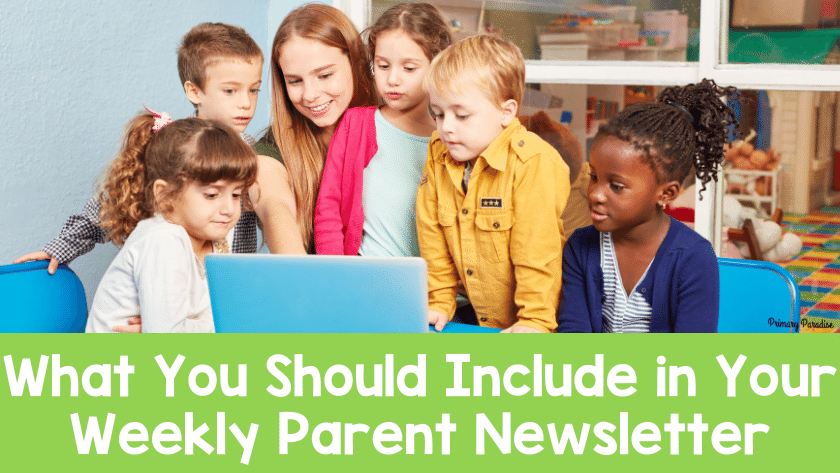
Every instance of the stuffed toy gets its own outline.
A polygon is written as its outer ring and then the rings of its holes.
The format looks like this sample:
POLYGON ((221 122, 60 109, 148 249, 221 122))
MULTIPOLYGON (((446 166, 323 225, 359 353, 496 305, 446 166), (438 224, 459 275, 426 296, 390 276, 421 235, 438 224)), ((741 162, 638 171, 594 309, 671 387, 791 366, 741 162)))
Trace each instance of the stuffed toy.
MULTIPOLYGON (((790 260, 800 253, 803 245, 800 237, 790 232, 783 232, 779 224, 771 220, 757 218, 755 209, 743 207, 741 203, 735 198, 727 195, 723 199, 723 226, 733 228, 741 228, 744 222, 748 218, 752 220, 759 246, 763 260, 776 262, 790 260)), ((741 254, 745 257, 750 257, 749 249, 745 243, 735 242, 740 249, 741 254)))
MULTIPOLYGON (((744 170, 772 171, 778 167, 781 155, 772 147, 768 147, 766 151, 756 149, 750 141, 756 136, 755 130, 751 130, 750 134, 743 140, 732 142, 725 151, 725 168, 744 170)), ((727 193, 765 196, 769 195, 772 183, 771 177, 763 176, 758 178, 731 174, 726 176, 727 184, 727 193)))
MULTIPOLYGON (((758 218, 756 209, 745 207, 734 197, 726 194, 723 198, 722 239, 723 247, 721 253, 722 257, 739 259, 751 257, 750 251, 746 243, 730 241, 728 237, 728 228, 742 228, 743 224, 747 218, 752 220, 762 257, 766 261, 787 261, 799 254, 803 245, 800 237, 792 233, 782 231, 780 225, 773 221, 758 218)), ((693 228, 694 206, 694 184, 685 189, 671 204, 667 210, 675 218, 682 221, 693 228), (684 220, 684 216, 690 216, 690 220, 684 220)))

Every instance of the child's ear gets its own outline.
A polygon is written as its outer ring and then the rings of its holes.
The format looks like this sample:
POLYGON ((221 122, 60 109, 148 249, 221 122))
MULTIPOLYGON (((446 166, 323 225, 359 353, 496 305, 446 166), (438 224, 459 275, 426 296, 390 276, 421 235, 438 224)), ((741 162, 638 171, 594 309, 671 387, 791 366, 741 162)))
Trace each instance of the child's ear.
POLYGON ((502 120, 501 124, 504 127, 508 126, 518 114, 518 104, 516 100, 510 99, 501 104, 502 120))
POLYGON ((658 202, 661 205, 665 205, 669 204, 680 195, 681 189, 681 185, 679 181, 671 181, 665 183, 661 185, 660 190, 658 202))
POLYGON ((186 81, 184 84, 184 88, 187 98, 196 106, 200 105, 201 101, 199 93, 201 92, 199 88, 195 84, 190 81, 186 81))
POLYGON ((158 209, 159 203, 161 203, 165 196, 167 188, 169 187, 169 183, 161 179, 156 179, 153 184, 154 208, 158 209))

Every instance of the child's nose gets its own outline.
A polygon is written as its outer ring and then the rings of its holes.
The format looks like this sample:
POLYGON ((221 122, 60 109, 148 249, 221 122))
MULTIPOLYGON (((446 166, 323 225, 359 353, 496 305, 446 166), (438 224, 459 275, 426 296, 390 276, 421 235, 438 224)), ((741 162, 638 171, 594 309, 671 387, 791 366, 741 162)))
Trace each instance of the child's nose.
POLYGON ((388 73, 388 84, 394 86, 399 84, 399 75, 396 68, 392 67, 388 73))
POLYGON ((246 92, 239 95, 239 102, 238 106, 243 109, 250 109, 253 101, 248 92, 246 90, 246 92))
POLYGON ((590 202, 601 203, 605 202, 605 195, 602 187, 597 183, 590 183, 588 190, 588 198, 590 202))
POLYGON ((232 215, 239 204, 239 202, 232 196, 228 196, 222 200, 222 205, 220 211, 223 215, 232 215))
POLYGON ((441 121, 441 127, 444 132, 450 133, 454 131, 455 125, 455 119, 453 115, 447 114, 443 114, 444 117, 437 119, 441 121))

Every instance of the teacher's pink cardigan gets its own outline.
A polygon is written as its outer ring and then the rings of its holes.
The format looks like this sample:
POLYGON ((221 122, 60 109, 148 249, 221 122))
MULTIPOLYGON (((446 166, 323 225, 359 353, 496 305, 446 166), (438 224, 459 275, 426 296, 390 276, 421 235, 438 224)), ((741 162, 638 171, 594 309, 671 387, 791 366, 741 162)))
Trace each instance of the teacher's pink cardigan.
POLYGON ((375 113, 378 107, 357 107, 346 111, 338 126, 330 143, 322 177, 314 215, 316 253, 331 255, 357 255, 360 247, 364 221, 362 184, 364 170, 378 149, 376 140, 375 113))

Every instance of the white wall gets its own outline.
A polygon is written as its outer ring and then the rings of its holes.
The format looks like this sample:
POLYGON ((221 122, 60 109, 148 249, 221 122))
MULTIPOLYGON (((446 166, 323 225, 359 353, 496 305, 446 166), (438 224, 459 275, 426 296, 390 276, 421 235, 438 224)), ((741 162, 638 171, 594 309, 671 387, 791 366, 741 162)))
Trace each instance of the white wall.
MULTIPOLYGON (((0 114, 0 264, 9 264, 18 256, 40 249, 59 232, 67 216, 79 212, 93 193, 95 180, 117 150, 122 126, 147 103, 150 108, 169 112, 175 119, 193 113, 180 85, 176 65, 176 49, 180 39, 193 25, 208 21, 229 23, 243 27, 260 45, 268 62, 273 35, 282 18, 302 1, 228 0, 140 0, 136 1, 0 0, 0 81, 3 99, 0 114)), ((90 304, 99 280, 118 249, 107 243, 69 265, 81 277, 90 304)), ((257 136, 268 124, 270 91, 268 71, 265 67, 257 113, 247 132, 257 136)))

